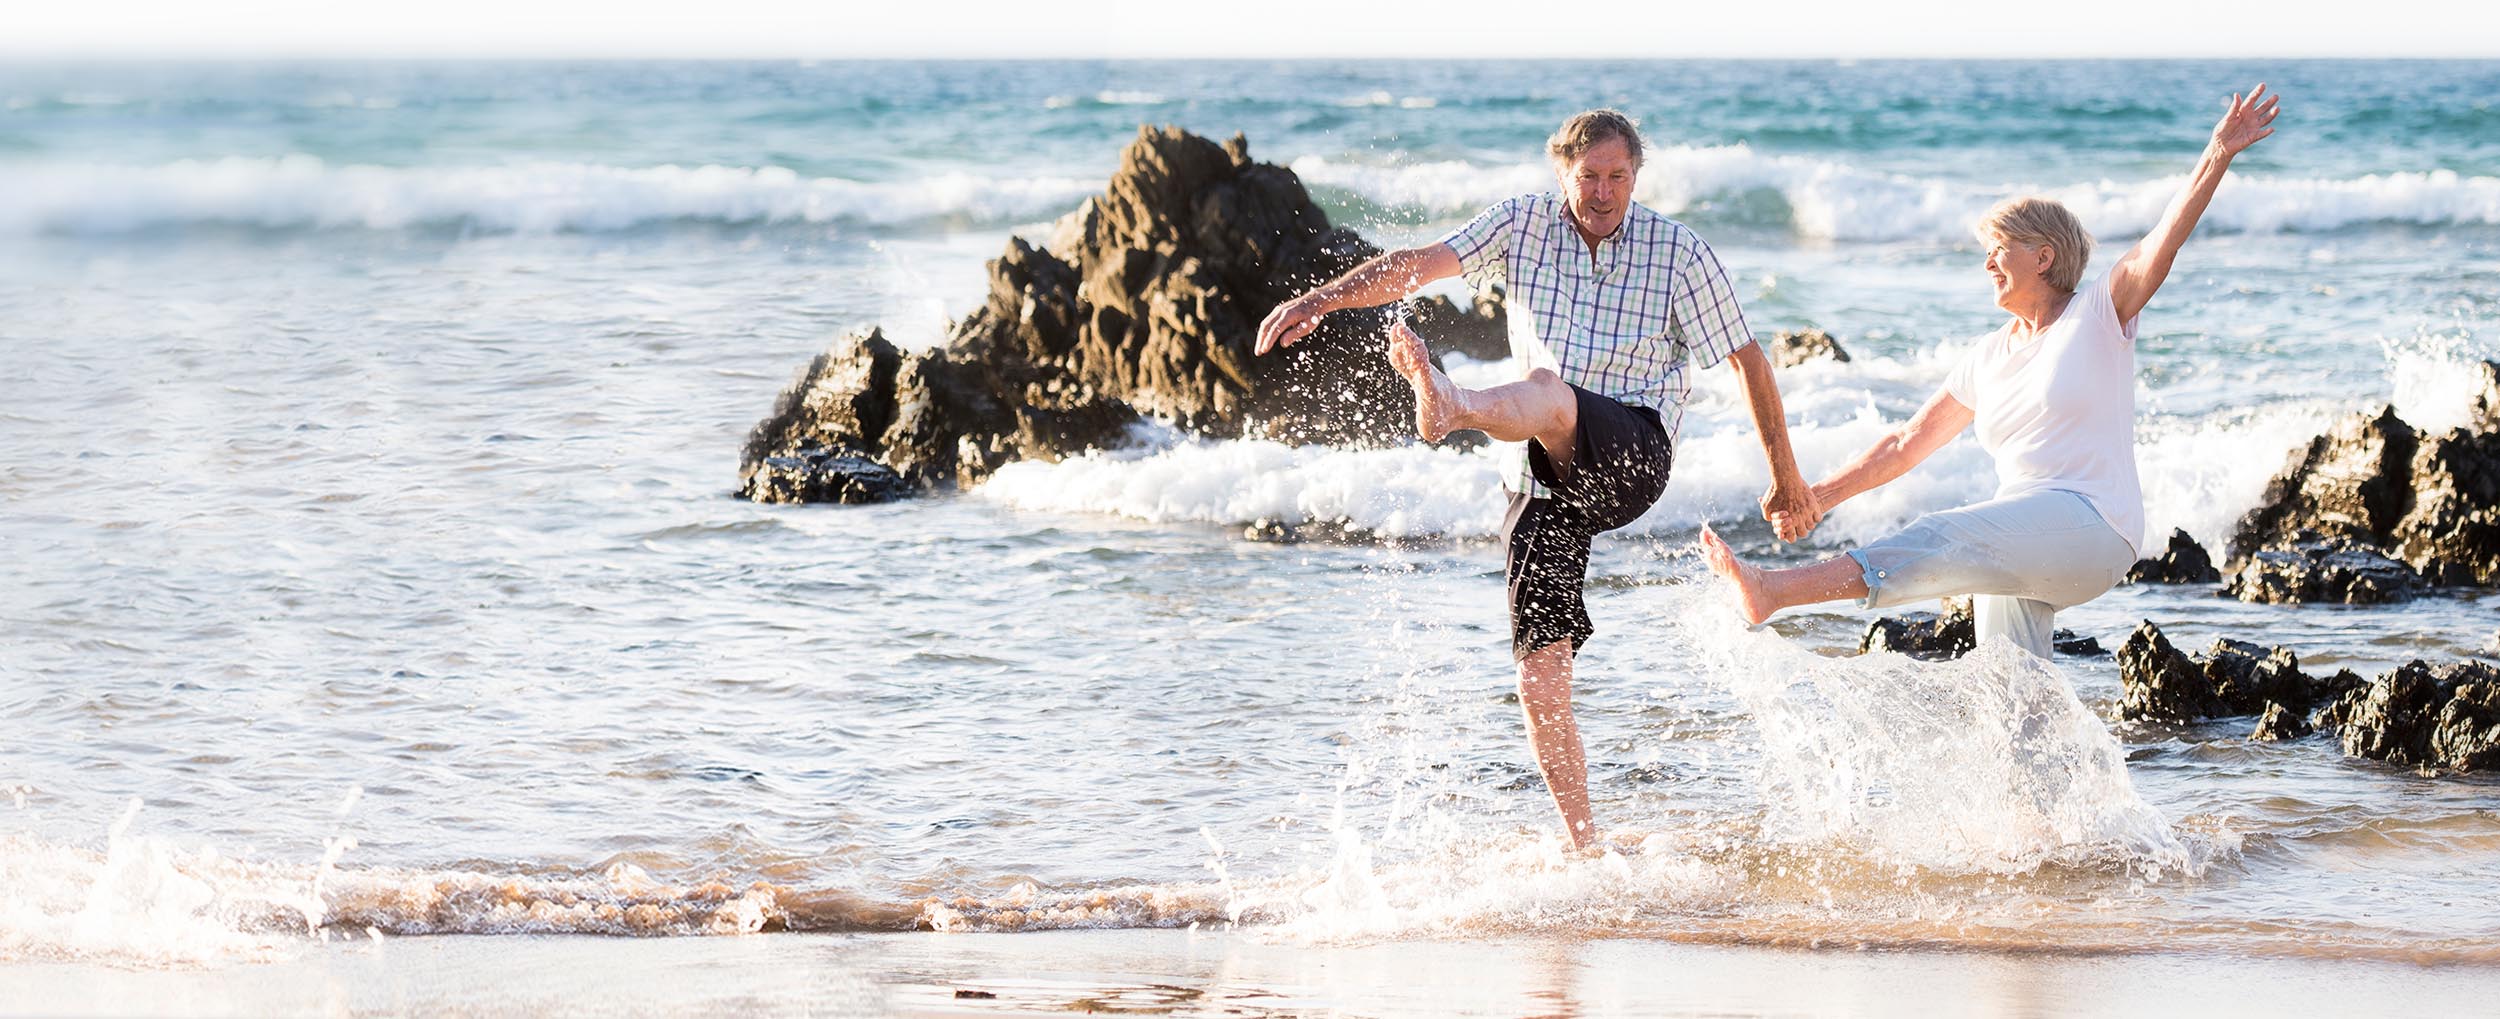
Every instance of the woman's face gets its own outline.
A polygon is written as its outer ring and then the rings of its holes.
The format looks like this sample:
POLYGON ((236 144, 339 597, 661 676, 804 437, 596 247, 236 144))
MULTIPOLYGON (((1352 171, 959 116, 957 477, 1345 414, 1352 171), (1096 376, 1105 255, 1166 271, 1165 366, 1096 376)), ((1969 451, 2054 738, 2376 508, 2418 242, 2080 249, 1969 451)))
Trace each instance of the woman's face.
POLYGON ((1992 282, 1996 305, 2012 311, 2016 303, 2027 303, 2027 299, 2046 292, 2050 289, 2043 275, 2053 260, 2053 249, 2045 245, 2024 245, 1999 237, 1990 237, 1985 265, 1992 282))

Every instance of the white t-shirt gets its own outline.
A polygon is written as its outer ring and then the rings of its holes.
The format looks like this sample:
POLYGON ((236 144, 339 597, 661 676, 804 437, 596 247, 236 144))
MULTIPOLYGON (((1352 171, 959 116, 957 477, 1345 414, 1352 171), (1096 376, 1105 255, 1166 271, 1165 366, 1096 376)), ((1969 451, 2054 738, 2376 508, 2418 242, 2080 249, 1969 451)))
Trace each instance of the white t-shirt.
POLYGON ((2083 497, 2129 546, 2141 553, 2144 523, 2143 502, 2133 449, 2136 322, 2119 323, 2106 274, 2080 286, 2055 322, 2026 343, 2014 340, 2011 323, 1979 339, 1946 379, 1945 392, 1974 411, 1978 439, 1996 461, 2000 498, 2047 490, 2072 492, 2083 497))

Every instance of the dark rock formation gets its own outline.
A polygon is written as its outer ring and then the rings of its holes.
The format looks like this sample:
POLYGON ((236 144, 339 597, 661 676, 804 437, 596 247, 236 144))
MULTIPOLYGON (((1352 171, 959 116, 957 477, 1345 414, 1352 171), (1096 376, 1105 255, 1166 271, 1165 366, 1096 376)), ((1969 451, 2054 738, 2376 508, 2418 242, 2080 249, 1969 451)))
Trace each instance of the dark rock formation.
POLYGON ((2127 583, 2192 584, 2219 582, 2220 575, 2204 548, 2182 529, 2174 529, 2163 555, 2139 560, 2130 570, 2126 578, 2127 583))
POLYGON ((1779 368, 1794 367, 1816 357, 1828 357, 1837 362, 1847 363, 1852 360, 1834 337, 1822 329, 1810 329, 1802 331, 1779 331, 1767 346, 1767 351, 1779 368))
POLYGON ((2334 708, 2332 720, 2342 725, 2341 740, 2345 753, 2420 768, 2472 772, 2500 767, 2500 668, 2479 661, 2433 666, 2416 660, 2377 679, 2334 708))
POLYGON ((1859 652, 1890 651, 1929 661, 1958 658, 1974 649, 1976 642, 1974 620, 1965 603, 1948 602, 1948 611, 1943 615, 1930 612, 1910 612, 1897 616, 1882 617, 1872 622, 1862 636, 1859 652))
MULTIPOLYGON (((2418 431, 2387 409, 2374 416, 2356 415, 2294 452, 2285 469, 2272 480, 2260 505, 2243 518, 2229 543, 2228 558, 2236 569, 2264 550, 2290 550, 2312 532, 2320 538, 2391 553, 2431 584, 2500 586, 2500 362, 2486 362, 2479 367, 2484 379, 2472 426, 2434 435, 2418 431)), ((2251 589, 2305 601, 2313 590, 2330 596, 2342 588, 2331 582, 2319 586, 2260 584, 2251 589)), ((2386 585, 2365 584, 2365 594, 2378 595, 2386 585)))
POLYGON ((2299 713, 2291 710, 2279 703, 2269 703, 2249 736, 2252 740, 2269 742, 2296 739, 2311 735, 2315 730, 2311 723, 2299 713))
POLYGON ((2391 405, 2376 416, 2355 415, 2294 453, 2286 469, 2271 480, 2259 506, 2243 517, 2228 547, 2228 559, 2238 564, 2260 549, 2291 544, 2303 530, 2373 544, 2390 532, 2410 508, 2412 493, 2410 467, 2419 439, 2417 431, 2397 417, 2391 405))
POLYGON ((2476 433, 2456 428, 2438 436, 2423 436, 2412 466, 2413 506, 2388 536, 2395 555, 2418 568, 2430 583, 2457 585, 2500 585, 2500 425, 2476 433))
MULTIPOLYGON (((1975 619, 1970 599, 1964 598, 1943 599, 1944 613, 1910 612, 1876 619, 1862 635, 1859 653, 1890 651, 1925 660, 1948 660, 1961 657, 1976 647, 1975 619)), ((2107 653, 2094 638, 2084 637, 2062 628, 2053 631, 2053 649, 2059 653, 2080 656, 2099 656, 2107 653)))
POLYGON ((2355 604, 2385 604, 2409 601, 2425 584, 2410 566, 2345 538, 2328 539, 2304 530, 2289 547, 2256 551, 2226 585, 2227 592, 2247 602, 2281 604, 2332 602, 2355 604))
POLYGON ((820 502, 855 504, 891 501, 905 494, 906 487, 900 475, 882 465, 860 456, 833 453, 820 448, 788 456, 765 457, 746 481, 754 501, 779 503, 820 502))
POLYGON ((2099 644, 2097 638, 2077 635, 2060 628, 2053 634, 2052 645, 2055 652, 2076 657, 2107 657, 2111 653, 2099 644))
POLYGON ((2359 679, 2346 671, 2322 682, 2299 671, 2297 658, 2288 648, 2269 648, 2243 641, 2218 638, 2200 661, 2175 649, 2155 624, 2147 620, 2132 632, 2117 652, 2123 687, 2120 715, 2121 719, 2178 722, 2256 714, 2274 707, 2305 715, 2316 703, 2333 700, 2359 679))
MULTIPOLYGON (((742 460, 743 496, 769 501, 827 488, 813 481, 776 479, 769 461, 823 453, 828 464, 850 456, 882 463, 913 488, 976 482, 1012 459, 1057 458, 1115 443, 1144 415, 1203 434, 1227 438, 1251 432, 1295 443, 1378 444, 1411 435, 1412 395, 1379 354, 1387 310, 1341 311, 1281 355, 1252 356, 1256 325, 1275 305, 1379 253, 1350 230, 1332 227, 1290 170, 1252 161, 1241 136, 1223 145, 1171 128, 1142 128, 1105 190, 1064 221, 1051 251, 1015 238, 990 266, 991 291, 985 304, 955 326, 941 350, 901 353, 875 333, 844 338, 807 368, 750 436, 742 460)), ((1453 309, 1450 319, 1483 319, 1485 312, 1453 309)))

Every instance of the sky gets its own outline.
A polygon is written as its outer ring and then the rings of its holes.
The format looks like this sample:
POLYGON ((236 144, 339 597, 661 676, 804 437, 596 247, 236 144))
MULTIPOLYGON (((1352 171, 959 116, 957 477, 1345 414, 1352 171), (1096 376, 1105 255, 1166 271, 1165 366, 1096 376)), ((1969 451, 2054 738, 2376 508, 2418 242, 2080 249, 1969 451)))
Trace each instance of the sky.
POLYGON ((854 0, 347 0, 31 0, 0 16, 0 55, 57 59, 185 57, 995 58, 1432 57, 2024 57, 2329 56, 2500 57, 2500 5, 2487 0, 2383 0, 2330 6, 2308 0, 2224 4, 2193 0, 2120 0, 2052 4, 1955 0, 1686 0, 1679 2, 1475 0, 1381 6, 1353 0, 914 0, 868 4, 854 0))

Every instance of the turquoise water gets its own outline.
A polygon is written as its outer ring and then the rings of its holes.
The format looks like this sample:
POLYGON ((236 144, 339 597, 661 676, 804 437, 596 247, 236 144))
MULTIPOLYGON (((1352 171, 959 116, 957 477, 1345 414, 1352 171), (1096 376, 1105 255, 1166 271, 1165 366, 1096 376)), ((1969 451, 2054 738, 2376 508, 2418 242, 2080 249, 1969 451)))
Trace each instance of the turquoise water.
MULTIPOLYGON (((1295 168, 1335 217, 1386 243, 1426 239, 1497 198, 1545 186, 1540 140, 1568 112, 1610 102, 1642 118, 1654 146, 1639 195, 1712 237, 1758 330, 1827 327, 1859 358, 1781 374, 1808 471, 1837 465, 1922 401, 1965 339, 1996 324, 1967 220, 1998 197, 2036 189, 2065 198, 2114 253, 2159 214, 2229 91, 2266 79, 2287 97, 2282 132, 2244 158, 2143 327, 2139 439, 2151 527, 2219 543, 2290 449, 2346 413, 2390 404, 2426 427, 2463 419, 2467 363, 2500 354, 2500 70, 2487 63, 1410 63, 136 65, 0 70, 0 547, 14 579, 0 595, 0 957, 85 957, 141 966, 286 955, 331 934, 1241 923, 1267 937, 1365 940, 1540 932, 1790 943, 2341 954, 2491 964, 2500 941, 2482 886, 2500 856, 2500 789, 2346 761, 2326 743, 2248 744, 2245 719, 2176 729, 2114 724, 2115 667, 2068 658, 2047 678, 2000 659, 1931 667, 1843 658, 1868 614, 1838 606, 1750 634, 1732 625, 1686 544, 1702 522, 1779 555, 1746 510, 1765 480, 1751 428, 1723 373, 1698 389, 1667 500, 1599 552, 1581 706, 1600 820, 1626 839, 1614 861, 1564 859, 1507 699, 1493 467, 1483 455, 1416 448, 1350 453, 1142 434, 1135 449, 1009 471, 976 492, 886 508, 762 507, 731 500, 739 441, 792 371, 843 331, 879 323, 904 343, 931 344, 986 291, 981 262, 1096 191, 1141 122, 1248 135, 1254 155, 1295 168), (1406 540, 1392 547, 1245 543, 1243 523, 1340 518, 1406 540), (2063 829, 2015 787, 2029 752, 2093 776, 2062 795, 2063 829), (2006 745, 2002 710, 2058 723, 2044 746, 2006 745), (1884 795, 1840 796, 1811 778, 1853 769, 1884 795), (1905 705, 1962 720, 1941 741, 1905 705)), ((2060 618, 2110 645, 2148 617, 2189 648, 2220 634, 2289 643, 2312 671, 2500 653, 2491 601, 2460 596, 2391 609, 2257 607, 2181 590, 2127 588, 2060 618)), ((1994 488, 1987 458, 1967 443, 1831 518, 1810 549, 1824 554, 1994 488)))

